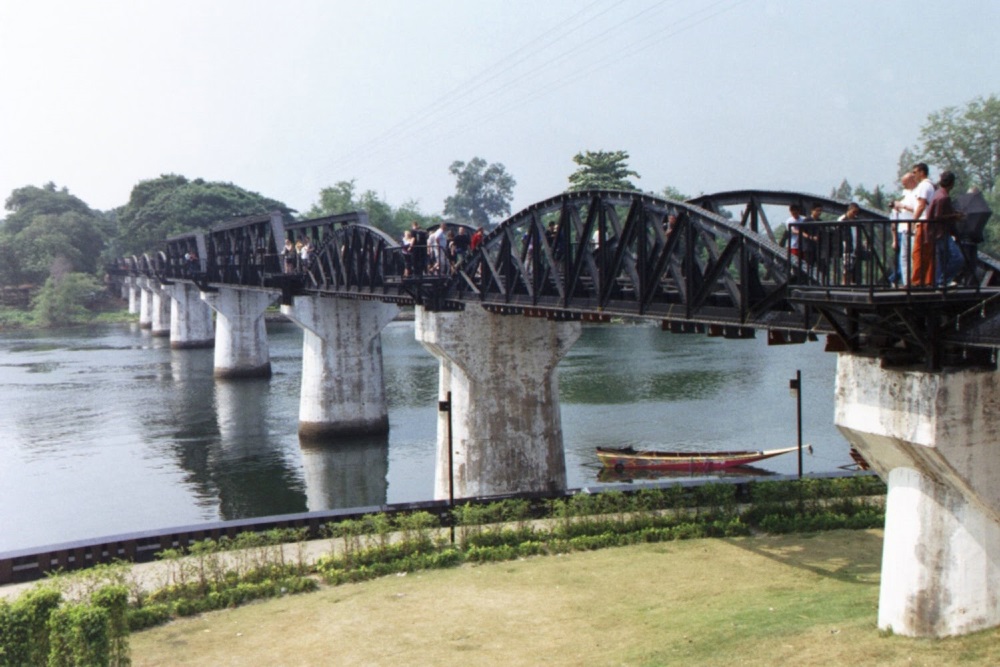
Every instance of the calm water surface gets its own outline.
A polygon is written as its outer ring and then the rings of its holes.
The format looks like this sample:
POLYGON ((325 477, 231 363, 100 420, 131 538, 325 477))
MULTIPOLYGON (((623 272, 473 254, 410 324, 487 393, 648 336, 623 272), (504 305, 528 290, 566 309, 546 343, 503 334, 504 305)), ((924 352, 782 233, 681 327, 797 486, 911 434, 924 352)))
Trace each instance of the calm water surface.
MULTIPOLYGON (((336 442, 320 447, 301 447, 296 433, 302 338, 299 328, 283 322, 267 325, 274 376, 269 380, 217 381, 212 378, 212 350, 172 351, 166 338, 153 338, 133 324, 37 332, 0 333, 0 551, 128 532, 219 520, 427 499, 433 495, 438 363, 414 339, 412 322, 393 322, 383 333, 384 364, 390 412, 389 437, 336 442)), ((602 325, 588 327, 559 368, 569 487, 599 485, 595 446, 679 449, 782 448, 796 443, 795 402, 787 388, 799 368, 803 370, 803 437, 816 451, 804 461, 805 472, 825 472, 850 463, 847 443, 832 424, 835 355, 822 352, 822 344, 767 347, 765 339, 742 341, 663 333, 656 326, 602 325)), ((794 454, 759 463, 761 472, 792 474, 798 469, 794 454)))

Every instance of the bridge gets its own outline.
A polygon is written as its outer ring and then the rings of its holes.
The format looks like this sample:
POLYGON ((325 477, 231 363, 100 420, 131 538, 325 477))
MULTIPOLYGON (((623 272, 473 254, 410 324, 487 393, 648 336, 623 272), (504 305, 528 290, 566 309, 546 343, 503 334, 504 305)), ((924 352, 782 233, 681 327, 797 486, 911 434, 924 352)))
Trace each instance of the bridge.
POLYGON ((806 222, 801 227, 822 243, 817 256, 807 259, 784 248, 767 213, 777 207, 821 205, 828 216, 845 214, 848 202, 803 193, 748 190, 711 194, 683 202, 638 193, 606 191, 565 193, 525 208, 496 227, 461 262, 434 270, 412 260, 398 241, 369 225, 364 211, 290 223, 277 214, 247 217, 167 239, 163 250, 122 261, 116 271, 126 282, 131 306, 155 335, 169 335, 173 347, 214 345, 217 378, 270 375, 263 312, 274 303, 304 330, 299 429, 302 438, 326 440, 389 429, 381 367, 380 332, 402 306, 414 305, 416 338, 439 360, 440 411, 435 496, 448 497, 451 474, 457 497, 564 490, 565 468, 555 366, 579 336, 581 323, 632 317, 659 322, 665 331, 747 339, 762 331, 770 344, 794 344, 825 337, 827 351, 839 353, 835 423, 889 485, 879 625, 901 634, 943 636, 1000 624, 1000 458, 993 453, 1000 430, 1000 395, 995 350, 999 345, 1000 263, 981 252, 967 261, 960 285, 893 287, 893 222, 879 211, 865 210, 851 222, 806 222), (286 239, 309 238, 316 251, 288 272, 279 255, 286 239))

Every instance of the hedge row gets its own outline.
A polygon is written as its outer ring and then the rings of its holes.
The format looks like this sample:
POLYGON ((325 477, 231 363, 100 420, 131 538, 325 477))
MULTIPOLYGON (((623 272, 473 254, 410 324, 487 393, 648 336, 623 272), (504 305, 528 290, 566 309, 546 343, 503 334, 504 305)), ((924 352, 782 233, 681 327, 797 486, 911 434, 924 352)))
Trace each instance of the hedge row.
POLYGON ((459 540, 452 545, 436 516, 423 512, 392 516, 377 514, 327 525, 324 534, 337 539, 339 550, 309 565, 304 558, 305 530, 278 530, 199 542, 184 550, 166 550, 159 555, 168 564, 168 578, 156 592, 148 592, 132 577, 131 565, 123 562, 56 578, 10 603, 0 602, 0 666, 129 665, 128 632, 161 624, 173 618, 241 605, 253 600, 316 590, 316 575, 332 585, 405 572, 633 544, 695 538, 748 535, 755 531, 781 533, 882 526, 885 519, 880 498, 886 491, 881 481, 872 476, 789 482, 758 482, 742 488, 726 484, 581 495, 547 501, 507 500, 488 504, 466 503, 455 507, 451 518, 459 540), (287 543, 299 544, 298 556, 288 557, 287 543))

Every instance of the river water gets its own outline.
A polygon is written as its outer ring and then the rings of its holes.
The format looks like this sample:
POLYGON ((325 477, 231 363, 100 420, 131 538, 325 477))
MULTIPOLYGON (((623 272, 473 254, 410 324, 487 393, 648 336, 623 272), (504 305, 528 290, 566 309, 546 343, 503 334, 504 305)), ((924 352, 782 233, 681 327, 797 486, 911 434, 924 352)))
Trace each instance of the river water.
MULTIPOLYGON (((412 322, 396 321, 383 332, 383 349, 390 418, 389 437, 302 447, 296 437, 302 338, 299 328, 283 321, 267 325, 274 376, 269 380, 215 381, 212 350, 171 350, 167 338, 154 338, 134 324, 55 330, 0 333, 0 551, 211 521, 431 499, 433 494, 438 364, 414 339, 412 322)), ((768 449, 796 444, 796 405, 788 386, 798 368, 803 373, 803 438, 815 451, 804 458, 804 472, 828 472, 850 463, 847 443, 833 425, 833 390, 836 355, 823 352, 822 343, 768 347, 765 339, 736 340, 664 333, 653 325, 605 324, 584 327, 581 338, 558 367, 569 488, 603 484, 600 479, 594 447, 632 445, 638 448, 683 449, 768 449)), ((794 474, 798 468, 795 453, 756 464, 762 474, 794 474)))

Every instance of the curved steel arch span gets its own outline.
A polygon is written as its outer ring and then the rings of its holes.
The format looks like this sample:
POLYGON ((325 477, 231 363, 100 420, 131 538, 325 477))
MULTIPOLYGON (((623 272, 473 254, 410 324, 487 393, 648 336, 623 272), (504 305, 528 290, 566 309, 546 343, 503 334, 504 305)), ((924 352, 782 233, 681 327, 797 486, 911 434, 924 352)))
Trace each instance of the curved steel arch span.
POLYGON ((476 301, 498 312, 528 311, 553 317, 634 316, 673 320, 696 320, 702 324, 735 325, 741 327, 811 329, 819 323, 785 299, 790 269, 784 250, 771 239, 704 208, 691 204, 636 192, 590 191, 565 193, 533 205, 505 220, 485 238, 483 246, 462 264, 444 289, 441 299, 443 308, 476 301))

